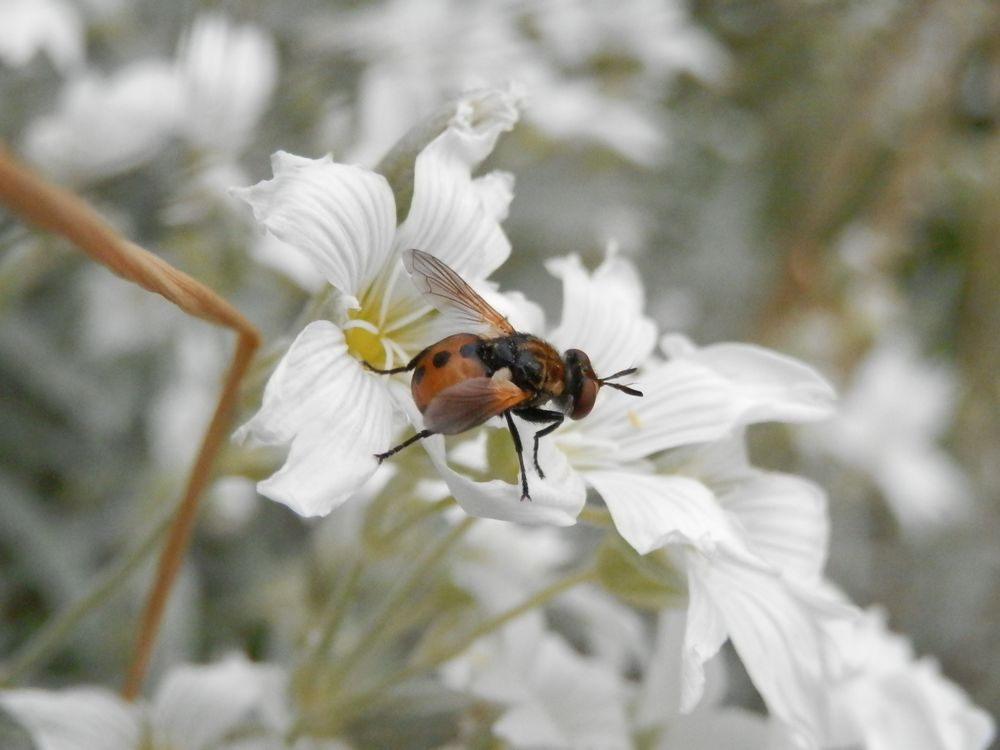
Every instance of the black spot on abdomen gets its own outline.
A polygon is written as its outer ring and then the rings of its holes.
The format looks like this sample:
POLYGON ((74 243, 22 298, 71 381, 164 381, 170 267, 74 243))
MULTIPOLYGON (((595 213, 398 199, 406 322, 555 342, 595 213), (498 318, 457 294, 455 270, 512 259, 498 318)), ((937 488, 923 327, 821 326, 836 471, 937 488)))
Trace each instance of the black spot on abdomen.
POLYGON ((479 356, 479 342, 473 342, 461 346, 459 350, 460 355, 464 358, 473 358, 479 356))
POLYGON ((418 385, 419 385, 422 380, 424 376, 426 371, 424 366, 419 366, 414 370, 412 378, 412 383, 418 385))
POLYGON ((451 352, 447 351, 440 351, 435 353, 432 359, 432 363, 435 368, 441 368, 448 362, 451 356, 451 352))

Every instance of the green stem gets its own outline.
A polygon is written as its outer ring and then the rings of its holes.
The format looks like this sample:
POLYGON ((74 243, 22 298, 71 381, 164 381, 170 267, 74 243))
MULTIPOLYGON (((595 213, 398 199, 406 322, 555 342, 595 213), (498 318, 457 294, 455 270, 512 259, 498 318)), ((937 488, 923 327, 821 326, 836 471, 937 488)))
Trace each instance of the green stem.
POLYGON ((8 686, 25 674, 39 667, 52 657, 80 622, 119 588, 158 547, 160 541, 173 519, 172 508, 169 513, 153 525, 144 536, 107 569, 97 576, 91 588, 61 612, 52 618, 0 667, 0 685, 8 686))
POLYGON ((387 690, 404 681, 443 664, 459 656, 477 640, 496 631, 524 614, 545 604, 560 594, 574 587, 597 579, 596 568, 586 568, 569 575, 532 594, 519 604, 485 621, 467 633, 453 646, 405 667, 386 676, 372 687, 328 708, 327 714, 337 716, 337 726, 343 726, 357 712, 371 707, 387 690))
POLYGON ((313 664, 319 656, 327 651, 332 643, 347 610, 347 604, 354 591, 361 574, 363 566, 360 559, 355 559, 337 588, 321 615, 318 629, 319 635, 314 646, 310 648, 308 662, 313 664))
POLYGON ((379 541, 382 545, 389 546, 402 534, 424 519, 437 514, 455 505, 456 501, 451 496, 423 505, 420 509, 414 512, 381 535, 379 541))
POLYGON ((471 527, 477 519, 473 517, 468 517, 454 527, 424 554, 422 558, 410 569, 409 573, 396 584, 382 603, 371 624, 358 644, 340 661, 335 664, 330 677, 330 684, 338 685, 363 658, 369 654, 380 641, 382 636, 394 619, 396 610, 403 606, 419 584, 427 579, 430 572, 471 527))

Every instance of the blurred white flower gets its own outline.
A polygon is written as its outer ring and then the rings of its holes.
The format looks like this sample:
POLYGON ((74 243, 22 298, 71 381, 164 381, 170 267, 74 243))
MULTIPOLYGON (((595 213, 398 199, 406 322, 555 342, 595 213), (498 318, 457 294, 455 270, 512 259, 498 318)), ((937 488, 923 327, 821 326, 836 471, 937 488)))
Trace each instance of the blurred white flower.
POLYGON ((467 653, 441 668, 446 684, 502 706, 505 710, 492 726, 492 731, 513 748, 551 748, 555 750, 626 750, 632 747, 625 707, 628 693, 622 679, 603 662, 579 654, 561 637, 545 629, 542 612, 534 611, 512 622, 497 634, 477 641, 467 653))
POLYGON ((204 666, 185 665, 174 668, 165 676, 151 701, 130 703, 108 690, 97 688, 76 688, 59 691, 20 689, 0 692, 0 706, 23 725, 39 750, 78 750, 96 748, 103 750, 137 750, 143 747, 195 750, 224 750, 239 732, 268 730, 279 737, 282 726, 285 677, 277 667, 253 664, 241 656, 234 656, 215 664, 204 666))
POLYGON ((942 675, 936 662, 929 658, 915 659, 910 641, 887 630, 884 612, 873 608, 851 625, 839 626, 835 630, 844 662, 841 666, 844 679, 830 690, 832 723, 827 742, 835 746, 862 746, 871 750, 894 750, 898 748, 917 750, 985 750, 995 737, 995 722, 986 712, 973 704, 963 690, 942 675))
POLYGON ((69 81, 61 94, 57 111, 31 124, 26 135, 25 150, 31 159, 56 178, 72 182, 84 182, 122 173, 143 164, 159 152, 176 129, 179 113, 179 90, 172 66, 166 61, 148 60, 129 64, 108 77, 92 72, 83 74, 69 81))
POLYGON ((277 52, 273 41, 269 35, 254 26, 234 24, 223 16, 213 13, 201 15, 180 41, 177 56, 177 63, 182 101, 181 132, 195 147, 218 154, 232 155, 241 151, 252 137, 260 119, 270 102, 278 73, 277 52))
POLYGON ((392 0, 349 14, 343 14, 312 31, 317 45, 346 49, 367 64, 361 79, 358 158, 376 158, 405 132, 413 112, 425 112, 450 91, 513 79, 532 92, 526 118, 554 137, 595 140, 636 161, 653 162, 662 159, 667 129, 657 104, 682 70, 710 80, 721 76, 726 56, 710 36, 691 23, 684 3, 643 0, 592 2, 557 0, 531 4, 513 0, 505 2, 478 2, 392 0), (604 79, 600 70, 609 65, 614 70, 604 79), (627 61, 616 69, 613 60, 627 61))
POLYGON ((452 568, 452 576, 457 584, 472 594, 484 610, 495 614, 516 605, 529 594, 551 582, 557 569, 569 562, 573 552, 571 543, 551 527, 524 528, 483 518, 464 536, 462 548, 452 568))
POLYGON ((883 495, 904 533, 913 538, 919 538, 968 517, 972 508, 972 495, 969 480, 955 460, 940 446, 939 441, 950 426, 956 405, 957 384, 954 372, 943 363, 930 362, 920 356, 913 341, 905 337, 891 337, 879 342, 857 369, 838 416, 829 425, 806 436, 809 445, 832 455, 845 464, 869 475, 883 495))
POLYGON ((261 409, 237 434, 270 444, 291 444, 285 467, 259 485, 259 491, 305 515, 324 515, 345 500, 373 475, 378 465, 373 455, 390 447, 396 423, 392 381, 364 370, 361 360, 383 368, 406 362, 431 340, 427 313, 431 308, 405 276, 399 256, 405 248, 426 246, 472 281, 484 278, 506 259, 510 246, 499 225, 510 199, 510 177, 472 179, 470 171, 488 155, 500 133, 511 128, 517 116, 516 99, 509 91, 489 90, 463 96, 447 129, 421 152, 416 161, 413 196, 407 218, 397 229, 395 200, 386 179, 374 172, 325 159, 311 160, 279 152, 273 159, 274 178, 236 193, 251 205, 258 223, 281 240, 307 254, 337 293, 336 322, 316 321, 302 330, 266 386, 261 409))
POLYGON ((23 67, 39 52, 44 52, 55 67, 64 73, 68 73, 82 62, 84 55, 84 30, 77 10, 70 4, 61 0, 4 0, 0 5, 0 62, 11 67, 23 67))
MULTIPOLYGON (((249 25, 235 25, 216 13, 200 16, 180 42, 175 62, 153 59, 129 63, 106 77, 91 71, 70 80, 62 91, 57 111, 31 124, 26 135, 25 150, 34 161, 60 179, 83 182, 111 176, 134 168, 154 157, 171 138, 182 137, 209 160, 186 188, 190 194, 220 196, 231 183, 244 179, 233 161, 254 135, 258 122, 269 103, 277 77, 277 54, 271 37, 249 25)), ((200 198, 187 197, 188 206, 174 207, 174 213, 192 212, 200 198)))

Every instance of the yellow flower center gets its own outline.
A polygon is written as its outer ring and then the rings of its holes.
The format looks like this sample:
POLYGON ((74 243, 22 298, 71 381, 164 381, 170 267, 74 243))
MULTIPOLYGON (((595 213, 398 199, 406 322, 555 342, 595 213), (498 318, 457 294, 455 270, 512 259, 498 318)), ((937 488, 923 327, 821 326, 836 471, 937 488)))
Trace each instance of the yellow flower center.
POLYGON ((364 361, 377 368, 385 367, 385 352, 379 335, 371 330, 366 326, 355 326, 348 328, 345 332, 345 339, 349 352, 358 359, 364 361))

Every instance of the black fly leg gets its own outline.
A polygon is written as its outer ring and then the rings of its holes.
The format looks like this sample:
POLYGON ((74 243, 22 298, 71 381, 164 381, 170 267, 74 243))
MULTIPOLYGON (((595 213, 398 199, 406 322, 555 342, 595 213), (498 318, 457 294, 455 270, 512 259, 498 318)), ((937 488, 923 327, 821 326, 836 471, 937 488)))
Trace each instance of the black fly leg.
MULTIPOLYGON (((412 444, 435 433, 429 430, 423 430, 396 446, 383 453, 374 454, 380 465, 387 458, 397 453, 412 444)), ((389 369, 383 369, 377 368, 366 361, 362 360, 363 366, 370 371, 378 374, 389 375, 410 371, 415 367, 416 357, 407 364, 408 365, 389 369)))
POLYGON ((531 499, 528 489, 527 479, 523 457, 523 448, 520 436, 513 421, 510 410, 503 412, 503 413, 513 440, 519 464, 522 489, 522 501, 531 499))
POLYGON ((404 366, 388 369, 380 369, 375 367, 366 361, 362 360, 362 363, 365 368, 370 371, 379 374, 390 375, 409 371, 413 369, 414 365, 413 361, 404 366))
POLYGON ((539 440, 552 432, 560 426, 564 420, 564 415, 560 412, 532 407, 515 410, 516 414, 527 421, 538 424, 551 423, 534 434, 533 461, 540 478, 544 479, 545 475, 538 462, 538 456, 539 440))
POLYGON ((383 453, 374 455, 380 464, 387 458, 399 452, 410 445, 422 439, 434 434, 431 430, 424 429, 409 438, 398 445, 383 453))

